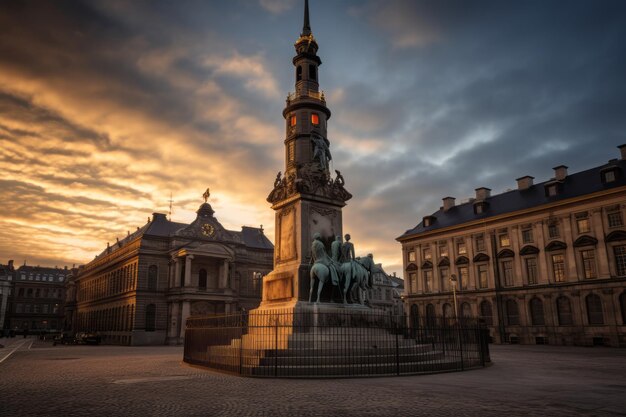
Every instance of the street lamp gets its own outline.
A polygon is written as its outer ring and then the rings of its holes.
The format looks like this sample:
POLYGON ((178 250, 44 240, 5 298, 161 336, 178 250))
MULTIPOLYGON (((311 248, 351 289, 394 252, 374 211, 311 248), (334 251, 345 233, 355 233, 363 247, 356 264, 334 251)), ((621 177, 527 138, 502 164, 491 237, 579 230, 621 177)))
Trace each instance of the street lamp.
POLYGON ((455 316, 455 321, 458 321, 458 311, 456 293, 457 278, 455 274, 451 274, 449 279, 452 287, 453 293, 454 308, 455 316))

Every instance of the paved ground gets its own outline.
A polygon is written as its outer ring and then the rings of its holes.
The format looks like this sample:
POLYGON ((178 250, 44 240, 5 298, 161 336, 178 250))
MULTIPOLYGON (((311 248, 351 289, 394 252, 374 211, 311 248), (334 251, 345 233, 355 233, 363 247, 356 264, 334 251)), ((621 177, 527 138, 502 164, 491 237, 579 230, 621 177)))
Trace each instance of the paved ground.
POLYGON ((0 349, 0 416, 56 415, 125 416, 130 415, 231 416, 400 416, 423 415, 433 416, 540 415, 560 416, 581 415, 626 415, 626 349, 537 346, 492 346, 493 367, 460 373, 388 378, 327 380, 279 380, 242 378, 189 367, 181 363, 182 347, 53 346, 35 339, 0 340, 6 346, 0 349))

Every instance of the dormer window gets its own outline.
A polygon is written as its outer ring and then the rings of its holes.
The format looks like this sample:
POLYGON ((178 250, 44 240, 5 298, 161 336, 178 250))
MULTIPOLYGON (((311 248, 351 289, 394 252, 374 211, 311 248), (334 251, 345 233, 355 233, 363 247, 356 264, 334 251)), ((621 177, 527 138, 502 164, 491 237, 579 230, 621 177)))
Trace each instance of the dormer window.
POLYGON ((614 166, 615 167, 610 167, 601 171, 601 177, 602 183, 607 184, 614 183, 620 177, 620 173, 621 173, 619 168, 614 166))
POLYGON ((312 113, 311 116, 311 121, 312 125, 317 126, 319 125, 319 115, 315 113, 312 113))
POLYGON ((485 201, 481 201, 479 202, 475 202, 474 205, 474 213, 477 214, 481 214, 485 213, 488 207, 488 203, 485 201))
POLYGON ((432 225, 434 223, 435 219, 435 217, 433 216, 427 216, 423 218, 423 225, 424 227, 428 227, 432 225))
POLYGON ((546 189, 546 196, 550 197, 558 195, 559 191, 559 187, 558 184, 554 183, 556 184, 552 184, 546 185, 545 191, 546 189))

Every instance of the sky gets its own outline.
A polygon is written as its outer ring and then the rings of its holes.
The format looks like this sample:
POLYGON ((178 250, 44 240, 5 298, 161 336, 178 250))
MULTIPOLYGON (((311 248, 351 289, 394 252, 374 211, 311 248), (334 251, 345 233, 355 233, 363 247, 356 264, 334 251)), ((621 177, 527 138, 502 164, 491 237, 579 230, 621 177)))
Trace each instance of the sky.
MULTIPOLYGON (((19 264, 57 266, 87 263, 110 243, 145 224, 152 212, 167 212, 171 192, 174 221, 191 222, 208 186, 216 218, 230 230, 262 224, 268 237, 274 241, 274 213, 266 199, 278 170, 283 170, 284 109, 286 93, 294 90, 293 46, 302 28, 303 0, 162 1, 5 1, 0 2, 0 225, 0 264, 12 258, 19 264)), ((358 256, 372 252, 388 273, 402 274, 401 245, 394 239, 440 207, 442 197, 453 196, 459 201, 473 196, 475 187, 489 187, 493 195, 516 187, 515 178, 531 174, 537 183, 553 176, 552 167, 565 163, 572 173, 596 166, 620 155, 615 146, 626 143, 626 8, 624 1, 508 1, 310 0, 311 25, 323 64, 318 75, 332 115, 328 125, 334 168, 340 170, 353 197, 343 210, 344 232, 350 233, 358 256)))

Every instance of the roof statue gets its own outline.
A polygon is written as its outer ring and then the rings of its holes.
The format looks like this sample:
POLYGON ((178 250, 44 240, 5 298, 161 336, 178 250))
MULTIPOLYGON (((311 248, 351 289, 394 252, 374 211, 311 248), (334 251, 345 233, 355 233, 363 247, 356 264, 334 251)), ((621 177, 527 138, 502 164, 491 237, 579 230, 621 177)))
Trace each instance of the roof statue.
POLYGON ((205 204, 210 196, 210 190, 211 189, 207 188, 203 195, 203 197, 205 202, 205 204))

